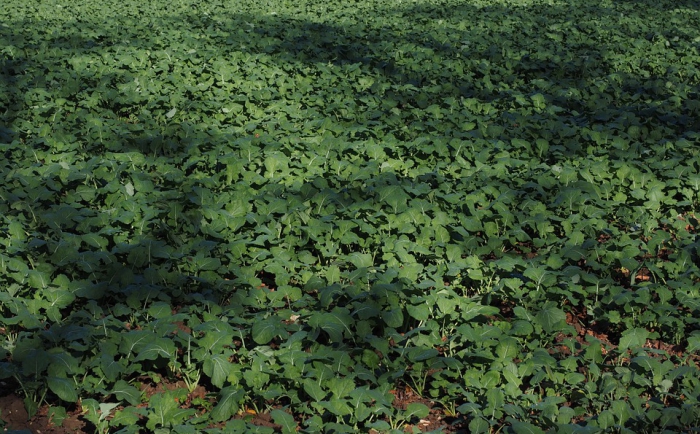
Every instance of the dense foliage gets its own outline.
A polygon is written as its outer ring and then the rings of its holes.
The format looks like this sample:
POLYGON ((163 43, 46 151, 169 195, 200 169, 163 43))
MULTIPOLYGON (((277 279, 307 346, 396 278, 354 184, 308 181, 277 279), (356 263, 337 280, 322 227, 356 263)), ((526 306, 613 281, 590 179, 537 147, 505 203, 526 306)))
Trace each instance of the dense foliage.
POLYGON ((700 6, 694 1, 572 0, 268 1, 4 0, 0 19, 0 378, 17 383, 31 415, 47 403, 57 423, 78 405, 97 432, 272 432, 240 416, 268 412, 281 432, 419 431, 419 420, 438 408, 471 432, 676 432, 700 426, 700 277, 697 230, 700 199, 700 6), (406 386, 426 400, 393 406, 397 389, 406 386), (148 395, 142 386, 156 381, 187 386, 148 395))

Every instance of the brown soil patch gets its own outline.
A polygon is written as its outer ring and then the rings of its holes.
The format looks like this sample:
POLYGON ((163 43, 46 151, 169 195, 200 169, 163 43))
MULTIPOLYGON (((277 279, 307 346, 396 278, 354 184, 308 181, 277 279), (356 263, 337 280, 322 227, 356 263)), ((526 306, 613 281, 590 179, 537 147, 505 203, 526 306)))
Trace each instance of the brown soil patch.
POLYGON ((0 418, 5 424, 3 429, 7 431, 22 431, 34 434, 68 434, 85 433, 84 429, 86 425, 81 418, 79 412, 75 411, 69 413, 67 418, 63 420, 60 426, 55 425, 49 414, 49 406, 45 405, 41 407, 36 415, 30 420, 24 405, 23 399, 15 394, 11 394, 6 396, 0 397, 0 418))

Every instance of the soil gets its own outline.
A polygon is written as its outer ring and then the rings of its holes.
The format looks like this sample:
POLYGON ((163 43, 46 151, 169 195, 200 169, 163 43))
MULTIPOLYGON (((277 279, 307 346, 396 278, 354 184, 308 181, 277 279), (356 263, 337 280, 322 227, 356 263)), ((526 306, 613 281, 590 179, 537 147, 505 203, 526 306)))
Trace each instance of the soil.
POLYGON ((4 422, 4 426, 0 425, 5 433, 20 434, 53 434, 76 433, 88 433, 84 429, 86 425, 78 411, 74 411, 68 414, 68 418, 64 419, 60 427, 55 425, 47 413, 49 409, 48 405, 41 407, 36 415, 30 419, 24 405, 23 398, 14 393, 0 397, 0 420, 4 422))

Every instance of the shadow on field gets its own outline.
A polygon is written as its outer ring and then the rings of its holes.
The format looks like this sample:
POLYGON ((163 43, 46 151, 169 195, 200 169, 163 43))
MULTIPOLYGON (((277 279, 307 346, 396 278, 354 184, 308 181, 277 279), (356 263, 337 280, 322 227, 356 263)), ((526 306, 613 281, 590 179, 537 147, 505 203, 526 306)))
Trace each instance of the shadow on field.
MULTIPOLYGON (((222 6, 193 4, 170 15, 140 8, 121 10, 116 2, 103 8, 115 8, 110 20, 70 14, 69 5, 59 18, 34 19, 0 14, 0 152, 0 204, 4 285, 25 286, 34 292, 66 283, 72 295, 100 301, 105 316, 115 305, 144 303, 154 299, 169 301, 186 293, 201 291, 216 299, 222 269, 241 287, 278 284, 259 267, 238 265, 236 255, 220 258, 219 253, 237 240, 224 239, 213 222, 230 199, 218 186, 230 164, 222 161, 239 158, 262 144, 273 147, 294 134, 307 137, 328 130, 336 141, 376 139, 410 142, 421 137, 479 141, 496 146, 516 136, 528 140, 545 138, 551 143, 546 160, 586 158, 586 140, 574 137, 581 129, 611 135, 627 130, 629 146, 623 151, 640 155, 639 145, 650 137, 661 142, 695 138, 700 128, 698 93, 696 64, 666 49, 697 37, 687 28, 651 26, 666 13, 670 24, 695 11, 672 11, 660 2, 623 2, 624 16, 614 16, 596 2, 525 6, 419 5, 391 7, 379 4, 349 19, 330 7, 327 21, 304 14, 233 12, 222 6), (477 127, 468 131, 456 122, 448 128, 434 126, 454 121, 441 115, 452 110, 460 111, 462 121, 473 121, 477 127), (650 53, 667 63, 651 64, 644 57, 650 53), (221 161, 200 159, 200 155, 218 154, 221 161), (265 64, 265 75, 255 68, 265 64)), ((274 228, 274 217, 258 220, 251 204, 227 214, 227 226, 255 249, 269 249, 275 242, 245 239, 261 224, 274 228)), ((372 192, 332 185, 326 187, 338 202, 366 200, 372 192)), ((250 204, 267 183, 261 166, 258 178, 242 179, 234 172, 231 178, 250 186, 250 204)), ((275 193, 279 199, 306 196, 298 184, 275 193)), ((69 312, 74 300, 68 295, 53 304, 60 323, 61 312, 69 312)), ((405 190, 413 181, 393 172, 393 185, 405 190)), ((3 317, 12 319, 27 309, 4 306, 3 317)), ((674 2, 675 8, 697 8, 697 2, 674 2)), ((69 319, 82 326, 92 320, 78 317, 69 319)))

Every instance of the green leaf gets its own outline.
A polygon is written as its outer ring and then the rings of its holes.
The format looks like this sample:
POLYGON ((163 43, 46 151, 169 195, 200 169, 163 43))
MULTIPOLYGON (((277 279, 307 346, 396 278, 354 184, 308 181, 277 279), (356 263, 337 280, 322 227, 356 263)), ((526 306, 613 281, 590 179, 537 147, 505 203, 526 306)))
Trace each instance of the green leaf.
POLYGON ((624 351, 631 348, 640 348, 644 346, 649 335, 649 333, 646 329, 642 328, 632 328, 634 329, 629 329, 623 332, 619 344, 619 351, 624 351))
POLYGON ((47 382, 49 389, 54 393, 62 400, 67 402, 74 403, 78 401, 78 395, 76 387, 74 381, 66 378, 56 377, 48 377, 47 382))
POLYGON ((266 319, 257 321, 253 324, 252 331, 252 338, 257 344, 262 345, 269 343, 273 338, 284 332, 284 328, 282 326, 279 318, 274 316, 266 319))
POLYGON ((111 392, 117 399, 126 401, 132 405, 136 405, 140 403, 141 399, 141 394, 137 388, 129 384, 123 380, 118 380, 115 384, 111 392))
POLYGON ((114 416, 110 422, 110 425, 117 426, 130 426, 134 425, 143 417, 147 415, 146 409, 142 408, 138 408, 130 406, 123 409, 115 412, 114 416))
POLYGON ((154 302, 148 309, 148 315, 154 318, 158 319, 162 318, 166 318, 172 315, 172 308, 168 303, 164 302, 154 302))
POLYGON ((123 365, 118 362, 114 360, 113 356, 104 353, 99 357, 98 365, 105 377, 108 381, 113 382, 121 375, 124 373, 125 369, 123 365))
POLYGON ((347 416, 352 414, 352 408, 348 404, 346 400, 334 400, 332 401, 322 401, 317 404, 329 411, 333 415, 341 417, 347 416))
POLYGON ((412 362, 418 362, 433 359, 439 355, 439 350, 432 348, 423 348, 417 347, 419 348, 409 348, 407 352, 408 359, 412 362))
POLYGON ((332 393, 335 400, 336 399, 345 398, 349 396, 350 392, 354 390, 356 386, 354 381, 350 378, 345 377, 343 378, 335 377, 337 378, 332 378, 327 382, 327 386, 332 393))
POLYGON ((205 374, 210 377, 212 384, 218 388, 222 388, 232 369, 232 365, 227 356, 221 354, 217 354, 205 359, 203 363, 202 368, 205 374))
POLYGON ((192 259, 194 259, 196 267, 201 271, 205 271, 208 270, 213 271, 217 270, 221 267, 221 263, 220 259, 216 258, 206 257, 196 257, 192 259))
POLYGON ((206 332, 205 335, 196 342, 200 348, 204 349, 208 353, 213 353, 222 352, 225 346, 231 343, 232 335, 232 331, 224 331, 212 330, 206 332))
POLYGON ((382 318, 388 327, 397 328, 401 327, 403 325, 404 321, 403 309, 399 308, 395 308, 388 311, 382 311, 382 318))
POLYGON ((121 354, 125 355, 128 357, 132 354, 137 353, 156 337, 155 333, 144 330, 134 330, 121 334, 121 341, 119 349, 121 354))
POLYGON ((491 432, 491 426, 487 420, 482 417, 478 416, 470 420, 469 427, 469 432, 476 434, 483 434, 491 432))
POLYGON ((33 418, 37 413, 39 408, 39 403, 31 396, 25 396, 23 400, 24 406, 27 412, 28 416, 29 419, 33 418))
POLYGON ((429 407, 424 404, 420 403, 411 403, 407 405, 404 416, 408 421, 414 417, 420 419, 424 418, 428 415, 430 411, 429 407))
POLYGON ((536 315, 536 321, 546 333, 551 333, 561 329, 565 325, 566 315, 564 311, 552 305, 547 305, 536 315))
POLYGON ((430 316, 430 308, 424 301, 419 304, 415 305, 407 305, 406 308, 408 314, 413 318, 419 321, 423 321, 427 320, 430 316))
POLYGON ((212 420, 218 422, 222 422, 229 419, 239 411, 239 401, 242 400, 245 395, 245 391, 237 386, 230 386, 222 389, 219 394, 217 405, 212 410, 210 414, 212 420))
POLYGON ((368 254, 356 252, 348 255, 348 261, 353 264, 357 268, 369 268, 373 266, 373 259, 371 254, 368 254))
POLYGON ((505 336, 500 339, 498 344, 496 348, 496 355, 501 359, 512 359, 516 357, 519 353, 519 348, 518 341, 514 338, 507 336, 505 336))
POLYGON ((326 397, 327 393, 322 389, 317 380, 311 379, 303 379, 303 386, 304 390, 314 401, 319 402, 323 400, 326 397))
POLYGON ((157 427, 164 426, 169 423, 168 414, 169 412, 178 408, 178 404, 174 397, 169 393, 159 393, 150 397, 149 404, 149 408, 148 421, 146 425, 147 428, 152 431, 157 427))
POLYGON ((22 362, 22 373, 26 376, 37 378, 39 378, 49 365, 50 359, 45 351, 40 349, 30 349, 24 354, 22 354, 17 351, 15 353, 15 360, 22 362))
POLYGON ((291 434, 296 433, 297 429, 297 424, 294 419, 294 417, 288 413, 284 411, 279 409, 275 409, 270 412, 274 422, 282 427, 282 432, 286 434, 291 434))
POLYGON ((691 353, 694 352, 700 351, 700 335, 694 335, 689 337, 688 336, 687 342, 688 340, 687 352, 691 353))
POLYGON ((517 421, 515 420, 510 420, 512 431, 516 434, 544 434, 544 431, 540 428, 528 422, 517 421))
MULTIPOLYGON (((28 282, 30 286, 36 289, 46 289, 50 282, 50 278, 47 273, 45 273, 35 270, 28 270, 28 282)), ((62 292, 67 292, 66 290, 62 292)))
POLYGON ((59 352, 53 352, 53 350, 49 354, 50 362, 47 371, 50 376, 65 377, 78 373, 81 369, 78 359, 77 359, 64 350, 59 352))
POLYGON ((352 336, 352 329, 354 322, 351 316, 345 312, 339 309, 335 309, 331 312, 323 313, 314 313, 309 319, 308 324, 313 327, 321 329, 328 334, 331 341, 334 342, 342 342, 344 338, 344 334, 347 332, 349 336, 352 336))
POLYGON ((138 352, 138 356, 133 361, 150 360, 155 360, 160 357, 166 359, 172 359, 176 353, 176 347, 171 339, 163 338, 153 338, 138 352))
MULTIPOLYGON (((62 426, 63 421, 68 417, 67 412, 65 408, 60 406, 56 407, 53 406, 49 408, 47 416, 51 420, 54 425, 59 427, 62 426)), ((5 432, 11 434, 11 432, 5 432)))
POLYGON ((89 233, 87 234, 83 234, 81 238, 83 242, 89 246, 102 250, 105 249, 108 243, 108 240, 101 236, 97 234, 93 233, 89 233))

